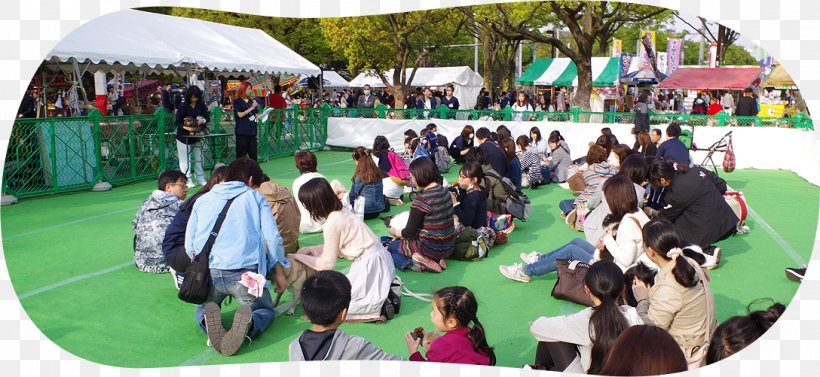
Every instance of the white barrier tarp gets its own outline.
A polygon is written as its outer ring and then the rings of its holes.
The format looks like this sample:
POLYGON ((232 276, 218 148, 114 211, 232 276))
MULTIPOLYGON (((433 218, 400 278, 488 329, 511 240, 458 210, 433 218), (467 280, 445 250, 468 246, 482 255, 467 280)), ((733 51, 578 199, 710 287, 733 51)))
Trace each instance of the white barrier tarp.
MULTIPOLYGON (((404 132, 410 128, 417 132, 431 122, 437 124, 439 133, 445 135, 451 143, 458 136, 465 125, 471 125, 476 129, 486 127, 493 131, 502 124, 508 127, 514 137, 529 133, 532 127, 538 127, 545 138, 554 130, 559 130, 569 144, 572 159, 583 157, 588 150, 588 145, 599 136, 601 127, 609 127, 621 142, 631 147, 634 143, 631 124, 613 124, 550 122, 532 122, 460 120, 421 120, 417 119, 399 120, 355 118, 329 118, 327 145, 354 148, 361 145, 371 149, 375 137, 382 134, 389 140, 391 147, 400 152, 404 150, 404 132)), ((720 127, 696 127, 693 137, 695 144, 700 148, 707 148, 722 138, 727 132, 732 131, 737 168, 779 169, 792 171, 813 184, 820 186, 820 170, 817 165, 817 142, 813 131, 780 128, 720 127)), ((700 164, 707 155, 705 151, 692 152, 693 162, 700 164)), ((723 162, 723 152, 715 152, 712 159, 719 165, 723 162)))
MULTIPOLYGON (((412 82, 410 85, 414 87, 442 87, 448 84, 454 84, 454 96, 459 99, 460 109, 471 109, 475 106, 476 99, 483 85, 483 78, 469 67, 465 66, 457 67, 421 67, 417 69, 412 82)), ((384 88, 385 86, 381 79, 371 71, 366 71, 361 73, 350 82, 350 87, 361 87, 367 84, 374 88, 384 88)), ((395 71, 391 69, 384 74, 390 84, 392 84, 393 72, 395 71)), ((408 68, 405 73, 409 77, 413 69, 408 68)), ((407 104, 412 108, 416 104, 407 104)))

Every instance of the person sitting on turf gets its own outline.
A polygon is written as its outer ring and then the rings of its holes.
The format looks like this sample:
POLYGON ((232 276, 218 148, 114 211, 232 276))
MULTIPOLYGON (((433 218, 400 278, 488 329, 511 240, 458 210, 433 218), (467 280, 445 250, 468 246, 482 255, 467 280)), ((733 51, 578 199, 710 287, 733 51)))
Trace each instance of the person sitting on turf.
POLYGON ((202 331, 207 334, 209 343, 219 353, 230 356, 236 353, 246 338, 252 339, 266 330, 274 319, 274 307, 267 285, 266 278, 275 282, 277 294, 283 292, 287 284, 284 275, 284 268, 290 268, 290 263, 285 257, 282 238, 278 231, 272 211, 264 196, 250 188, 255 182, 262 182, 263 173, 257 161, 241 158, 230 163, 225 183, 215 185, 209 192, 201 196, 195 204, 186 229, 185 247, 187 255, 192 258, 202 252, 212 233, 218 217, 230 200, 234 200, 214 241, 209 258, 211 277, 208 298, 204 304, 196 305, 195 318, 202 331), (232 326, 228 332, 222 327, 220 305, 227 296, 231 296, 242 305, 235 314, 232 326))
POLYGON ((382 181, 384 194, 392 204, 400 205, 403 204, 401 199, 409 180, 409 170, 403 159, 391 149, 389 142, 385 136, 379 135, 374 140, 372 152, 373 159, 381 170, 384 177, 382 181))
POLYGON ((704 169, 696 167, 691 169, 686 166, 661 159, 655 159, 650 166, 650 183, 655 190, 664 192, 665 207, 660 210, 655 210, 648 207, 644 211, 651 217, 661 217, 673 222, 684 237, 685 241, 700 246, 705 254, 715 257, 719 265, 721 249, 712 244, 735 234, 737 225, 739 220, 716 186, 715 178, 704 169))
MULTIPOLYGON (((291 193, 298 198, 300 187, 306 182, 314 178, 321 178, 326 179, 323 175, 317 172, 317 160, 315 154, 310 151, 299 151, 294 154, 296 166, 301 175, 293 181, 291 193)), ((299 201, 296 202, 301 214, 300 227, 300 233, 314 233, 322 231, 322 223, 312 219, 309 213, 299 201)))
POLYGON ((600 371, 612 346, 619 335, 630 326, 644 324, 634 307, 626 305, 617 305, 624 290, 624 280, 622 271, 618 266, 609 261, 602 260, 592 265, 587 272, 584 279, 584 290, 594 303, 594 307, 584 309, 577 313, 563 316, 549 317, 541 317, 531 323, 530 331, 538 342, 534 369, 596 374, 600 371))
POLYGON ((423 190, 422 194, 417 195, 412 202, 407 226, 400 232, 393 228, 388 228, 390 235, 398 239, 391 242, 388 247, 396 267, 402 269, 411 268, 422 271, 440 272, 446 268, 445 259, 452 254, 456 236, 454 222, 452 200, 448 192, 441 184, 442 180, 437 167, 430 158, 418 158, 411 163, 410 168, 411 178, 417 188, 423 190))
POLYGON ((704 357, 711 337, 717 324, 715 317, 714 300, 706 277, 698 263, 683 254, 684 239, 674 224, 665 219, 653 219, 643 227, 643 239, 647 255, 660 269, 651 288, 645 282, 635 279, 632 289, 634 297, 638 303, 637 310, 644 323, 656 326, 669 332, 688 358, 697 359, 704 357))
MULTIPOLYGON (((644 157, 638 154, 628 156, 625 160, 624 160, 619 171, 615 176, 624 176, 632 182, 637 199, 638 208, 643 208, 645 201, 645 187, 648 183, 648 166, 644 157)), ((594 243, 599 239, 604 236, 606 230, 603 224, 605 218, 612 213, 607 201, 606 194, 599 205, 591 212, 586 217, 584 224, 584 231, 586 239, 589 243, 594 243)))
POLYGON ((488 194, 487 206, 487 210, 496 214, 507 214, 506 201, 509 195, 501 183, 501 175, 493 169, 487 160, 486 154, 480 149, 473 149, 466 155, 466 161, 476 163, 480 165, 484 174, 485 178, 481 184, 483 191, 488 194))
POLYGON ((451 192, 452 199, 455 205, 453 211, 462 226, 466 227, 470 227, 477 230, 487 225, 487 201, 486 194, 482 189, 480 184, 484 179, 484 174, 480 165, 474 162, 467 162, 460 169, 457 183, 460 190, 457 191, 462 195, 458 196, 451 192))
POLYGON ((299 199, 315 220, 324 220, 323 241, 321 245, 302 248, 292 258, 317 271, 334 269, 340 256, 352 262, 347 275, 352 285, 352 297, 347 314, 348 320, 362 322, 383 321, 391 318, 393 314, 383 310, 390 291, 391 283, 395 276, 395 270, 390 255, 372 230, 355 214, 343 206, 340 200, 326 180, 319 178, 314 178, 303 185, 299 195, 299 199))
POLYGON ((728 319, 717 327, 712 337, 706 358, 706 364, 712 364, 729 357, 742 350, 762 336, 782 315, 786 309, 785 306, 779 303, 773 303, 767 310, 751 311, 751 306, 757 304, 760 299, 750 304, 747 310, 749 314, 745 316, 735 316, 728 319))
POLYGON ((590 147, 586 157, 586 163, 588 167, 583 173, 583 178, 585 182, 585 189, 579 194, 577 198, 564 200, 559 203, 559 207, 563 214, 567 219, 568 224, 574 223, 574 217, 575 209, 580 205, 584 206, 590 211, 595 209, 601 200, 601 187, 605 181, 616 173, 615 169, 609 163, 607 160, 608 155, 605 149, 599 145, 593 143, 590 147))
POLYGON ((689 149, 678 139, 681 134, 681 126, 676 122, 671 122, 666 130, 667 138, 657 149, 656 156, 688 167, 690 163, 689 149))
POLYGON ((286 187, 270 179, 267 175, 263 175, 262 183, 255 186, 255 190, 264 196, 271 208, 280 234, 283 239, 283 244, 285 253, 295 253, 299 248, 299 242, 301 215, 296 199, 286 187))
POLYGON ((558 130, 551 132, 548 138, 548 146, 550 150, 550 155, 545 159, 546 166, 542 166, 542 175, 545 181, 549 181, 557 183, 564 183, 568 178, 568 169, 572 162, 570 155, 570 150, 568 145, 558 130))
POLYGON ((507 156, 505 152, 499 144, 491 138, 491 132, 485 127, 481 127, 476 132, 475 137, 478 142, 478 149, 484 152, 487 161, 498 174, 501 177, 506 177, 509 164, 507 156))
POLYGON ((345 322, 351 300, 351 284, 346 276, 338 271, 326 270, 317 272, 306 279, 302 288, 301 300, 305 315, 311 321, 311 328, 304 331, 289 344, 289 361, 369 360, 390 360, 401 361, 400 357, 385 352, 361 337, 349 335, 340 328, 341 324, 345 322))
POLYGON ((661 375, 687 371, 687 360, 684 354, 677 345, 674 338, 664 329, 647 325, 635 325, 623 331, 612 346, 610 352, 611 357, 607 357, 604 367, 596 374, 607 376, 638 376, 661 375))
POLYGON ((522 187, 532 188, 536 188, 540 185, 544 184, 544 178, 542 174, 542 159, 536 151, 534 144, 531 144, 530 139, 525 135, 519 135, 516 140, 516 144, 521 151, 519 155, 521 180, 522 187))
POLYGON ((162 246, 164 234, 179 210, 187 194, 187 179, 184 173, 177 171, 166 171, 161 174, 158 181, 158 189, 153 191, 149 197, 144 201, 131 224, 132 229, 135 233, 134 244, 134 258, 137 269, 143 272, 158 273, 168 273, 169 269, 162 252, 162 246))
POLYGON ((185 252, 185 238, 186 228, 194 205, 198 198, 211 190, 214 185, 224 182, 227 175, 228 166, 223 165, 214 169, 208 181, 201 188, 198 192, 184 202, 170 224, 165 233, 162 245, 162 252, 169 267, 171 268, 175 285, 178 290, 182 281, 183 273, 191 263, 191 259, 185 252))

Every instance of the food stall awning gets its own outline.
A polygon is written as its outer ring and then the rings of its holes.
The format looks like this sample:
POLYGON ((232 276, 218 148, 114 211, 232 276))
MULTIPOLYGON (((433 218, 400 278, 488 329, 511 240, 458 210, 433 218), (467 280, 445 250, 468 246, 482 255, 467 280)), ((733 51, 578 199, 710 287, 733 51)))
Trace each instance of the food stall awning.
POLYGON ((713 89, 742 89, 759 84, 759 80, 760 68, 680 68, 667 77, 658 87, 662 89, 700 89, 704 90, 713 89))
POLYGON ((793 80, 782 65, 776 65, 772 70, 771 74, 763 81, 762 86, 767 87, 790 87, 795 86, 795 82, 793 80))
MULTIPOLYGON (((556 86, 577 86, 578 81, 577 72, 577 68, 574 62, 568 58, 546 58, 542 59, 537 59, 522 75, 515 83, 523 85, 556 86)), ((617 85, 619 78, 619 59, 607 57, 593 57, 591 61, 591 67, 594 87, 609 86, 617 85)))

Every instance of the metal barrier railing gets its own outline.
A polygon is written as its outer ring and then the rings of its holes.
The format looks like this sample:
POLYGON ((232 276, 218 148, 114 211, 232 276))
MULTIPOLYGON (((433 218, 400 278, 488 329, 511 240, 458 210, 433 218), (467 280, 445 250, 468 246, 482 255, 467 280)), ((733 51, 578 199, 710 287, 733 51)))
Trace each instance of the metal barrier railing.
MULTIPOLYGON (((21 119, 15 121, 8 146, 3 177, 3 192, 21 198, 89 189, 99 182, 121 184, 156 178, 162 171, 179 168, 175 137, 176 129, 175 116, 158 109, 153 115, 105 116, 95 110, 86 117, 68 117, 21 119)), ((272 110, 266 120, 258 122, 258 159, 264 161, 277 157, 291 155, 298 150, 318 150, 325 146, 327 135, 327 121, 329 117, 365 117, 379 119, 442 119, 592 123, 634 123, 634 114, 613 112, 583 112, 577 109, 566 112, 516 112, 509 108, 502 110, 451 110, 443 106, 432 110, 408 109, 391 109, 381 105, 371 109, 336 108, 325 105, 319 108, 295 108, 272 110)), ((717 126, 784 127, 813 130, 813 124, 810 118, 802 114, 788 118, 730 117, 723 113, 713 116, 682 114, 651 113, 650 122, 656 126, 676 121, 697 126, 717 126)), ((228 134, 221 140, 203 144, 204 167, 209 170, 218 162, 227 163, 235 157, 234 115, 216 108, 211 111, 211 132, 228 134)))
MULTIPOLYGON (((151 115, 104 116, 96 110, 85 117, 58 117, 15 120, 5 160, 3 179, 3 192, 20 198, 90 189, 99 182, 107 182, 116 185, 156 178, 162 171, 178 168, 175 116, 160 109, 151 115)), ((324 147, 327 133, 327 109, 292 109, 272 110, 268 120, 258 123, 258 159, 264 161, 277 157, 291 155, 299 149, 317 150, 324 147)), ((203 143, 204 168, 210 169, 218 162, 229 163, 235 156, 234 115, 216 108, 211 111, 211 132, 226 133, 227 137, 203 143)))

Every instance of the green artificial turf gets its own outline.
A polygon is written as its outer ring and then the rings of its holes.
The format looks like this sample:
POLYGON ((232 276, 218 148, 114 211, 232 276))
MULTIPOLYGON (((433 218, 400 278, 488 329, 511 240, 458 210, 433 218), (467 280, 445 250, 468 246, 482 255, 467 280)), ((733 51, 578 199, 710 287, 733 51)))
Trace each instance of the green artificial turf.
MULTIPOLYGON (((98 363, 126 367, 159 367, 208 364, 287 361, 288 344, 308 326, 299 307, 295 316, 278 316, 269 330, 231 357, 223 357, 205 345, 206 338, 193 319, 194 306, 178 300, 170 276, 141 273, 133 267, 131 219, 155 185, 153 181, 121 186, 104 193, 84 192, 23 200, 17 205, 2 208, 2 233, 6 260, 13 285, 28 315, 45 335, 68 352, 98 363)), ((518 367, 533 360, 536 345, 526 324, 542 315, 550 316, 575 312, 582 307, 549 297, 555 281, 555 273, 534 278, 530 284, 517 283, 500 276, 498 265, 519 262, 519 252, 548 251, 584 234, 569 230, 558 216, 558 201, 572 197, 568 191, 552 185, 527 192, 534 204, 530 221, 518 222, 508 244, 492 248, 488 259, 478 262, 448 261, 448 269, 443 274, 398 273, 411 291, 429 293, 446 286, 463 285, 474 291, 479 301, 479 317, 496 352, 499 366, 518 367)), ((788 304, 800 285, 785 279, 783 269, 809 259, 817 226, 819 189, 792 173, 779 171, 742 170, 722 175, 734 189, 744 192, 750 206, 797 254, 797 262, 772 235, 750 216, 751 233, 719 242, 724 251, 722 267, 710 272, 719 321, 744 312, 748 303, 764 296, 788 304)), ((342 325, 347 332, 362 336, 386 351, 408 357, 402 334, 418 326, 433 328, 429 318, 430 304, 404 296, 400 314, 386 324, 342 325)), ((319 152, 319 172, 349 184, 353 166, 349 153, 319 152)), ((275 180, 289 187, 297 175, 292 158, 282 158, 262 164, 263 170, 275 180)), ((302 236, 302 246, 321 244, 321 234, 302 236)), ((387 233, 380 219, 366 221, 379 236, 387 233)), ((237 304, 226 305, 223 316, 229 324, 237 304)), ((340 259, 337 270, 346 270, 350 263, 340 259)), ((288 293, 277 311, 282 313, 288 304, 288 293)), ((456 167, 446 175, 451 182, 457 176, 456 167)), ((391 210, 392 214, 407 210, 408 204, 391 210)))

